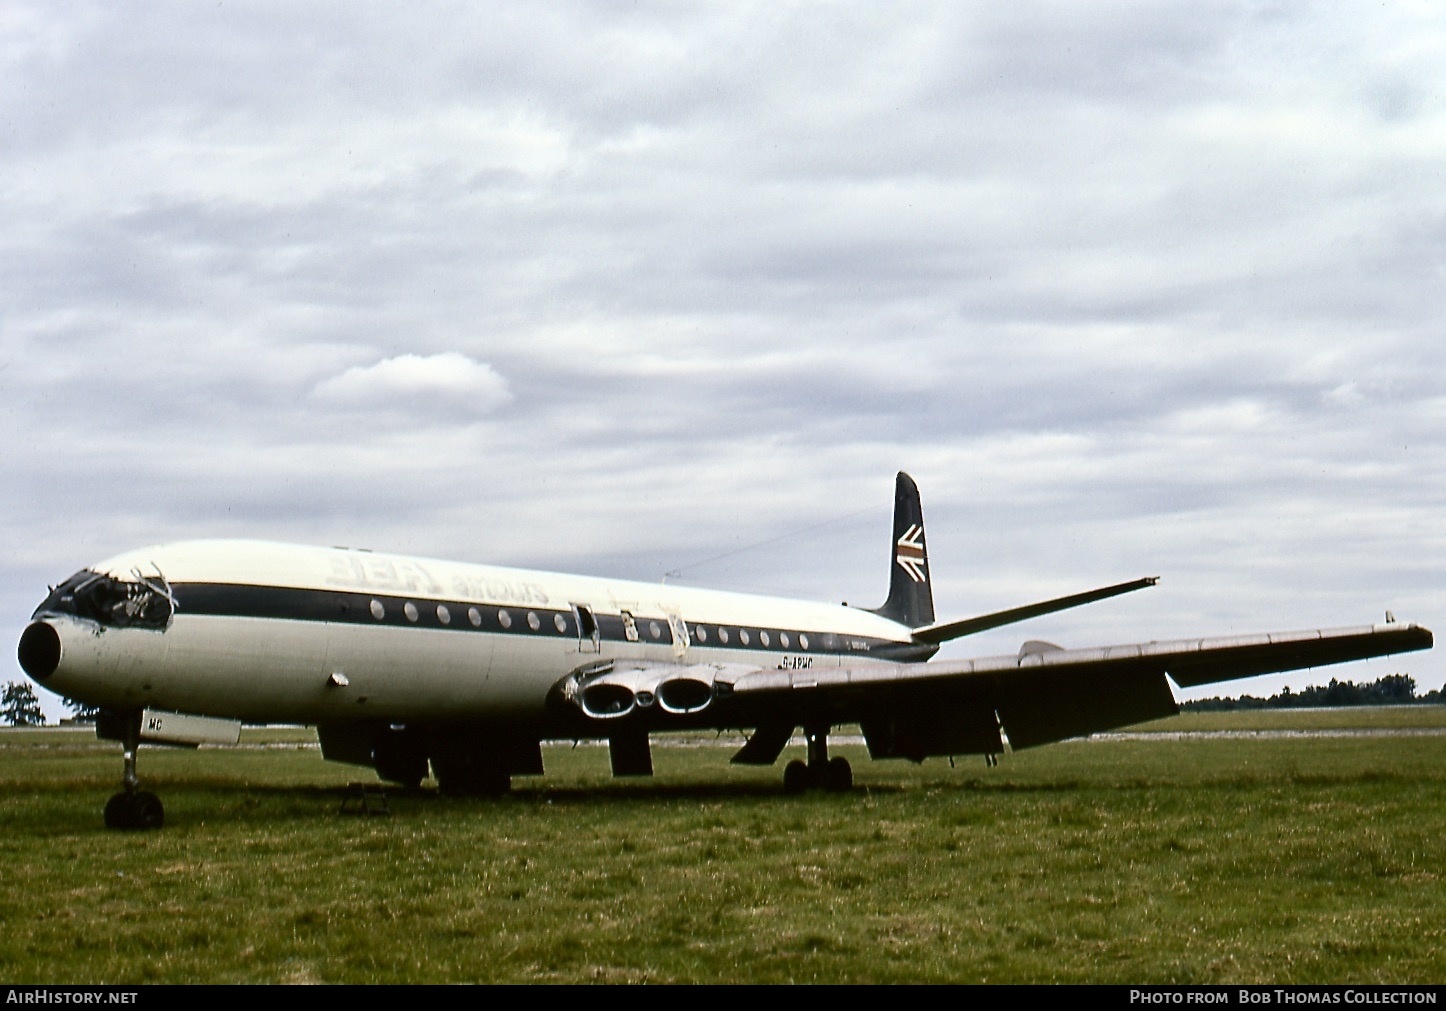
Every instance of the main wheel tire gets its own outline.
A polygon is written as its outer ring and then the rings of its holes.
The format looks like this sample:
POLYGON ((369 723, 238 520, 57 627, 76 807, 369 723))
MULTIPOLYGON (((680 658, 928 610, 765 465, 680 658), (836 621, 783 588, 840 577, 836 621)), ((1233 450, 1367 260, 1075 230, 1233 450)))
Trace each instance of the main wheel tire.
POLYGON ((786 765, 783 778, 785 791, 789 793, 804 793, 811 784, 812 778, 807 765, 803 761, 795 759, 791 761, 786 765))
POLYGON ((826 789, 833 791, 846 791, 851 789, 853 784, 852 770, 848 761, 842 757, 831 758, 825 768, 823 778, 826 789))

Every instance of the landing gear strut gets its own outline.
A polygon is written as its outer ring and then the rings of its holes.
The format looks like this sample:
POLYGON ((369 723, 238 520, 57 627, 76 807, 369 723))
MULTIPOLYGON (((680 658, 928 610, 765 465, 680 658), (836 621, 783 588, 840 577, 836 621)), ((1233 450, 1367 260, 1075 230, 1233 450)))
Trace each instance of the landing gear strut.
POLYGON ((827 734, 830 728, 826 723, 804 726, 804 733, 807 746, 807 762, 795 759, 788 763, 784 771, 784 783, 786 792, 797 793, 813 788, 835 791, 846 791, 852 788, 852 770, 847 760, 841 757, 828 758, 827 734))
POLYGON ((136 756, 139 743, 141 713, 137 711, 118 718, 124 722, 121 735, 124 761, 123 790, 111 797, 105 806, 104 817, 106 827, 112 829, 149 830, 162 828, 164 818, 163 807, 158 797, 153 793, 139 789, 139 782, 136 771, 136 756))

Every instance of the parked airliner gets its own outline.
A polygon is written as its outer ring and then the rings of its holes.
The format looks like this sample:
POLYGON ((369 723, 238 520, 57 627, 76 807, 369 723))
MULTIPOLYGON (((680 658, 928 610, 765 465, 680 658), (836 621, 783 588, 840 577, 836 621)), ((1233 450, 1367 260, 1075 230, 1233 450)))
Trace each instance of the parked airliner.
POLYGON ((123 743, 123 787, 105 806, 107 826, 154 829, 163 823, 162 803, 137 780, 136 753, 141 742, 189 745, 236 742, 243 722, 314 725, 324 758, 369 767, 384 781, 416 789, 430 776, 445 795, 498 795, 510 788, 513 776, 542 774, 544 740, 606 740, 614 775, 651 775, 651 733, 702 728, 741 730, 747 737, 732 762, 773 765, 800 728, 807 758, 786 763, 785 789, 850 789, 851 765, 827 750, 833 728, 857 725, 872 759, 981 755, 992 765, 1000 754, 1171 715, 1179 711, 1172 685, 1185 687, 1430 648, 1430 630, 1405 623, 1073 649, 1030 640, 1016 654, 963 660, 930 660, 945 641, 1151 586, 1153 576, 958 621, 936 622, 921 504, 913 479, 897 476, 888 598, 873 609, 332 548, 227 540, 179 542, 129 552, 82 570, 52 589, 19 639, 19 661, 31 679, 62 696, 99 708, 98 735, 123 743))

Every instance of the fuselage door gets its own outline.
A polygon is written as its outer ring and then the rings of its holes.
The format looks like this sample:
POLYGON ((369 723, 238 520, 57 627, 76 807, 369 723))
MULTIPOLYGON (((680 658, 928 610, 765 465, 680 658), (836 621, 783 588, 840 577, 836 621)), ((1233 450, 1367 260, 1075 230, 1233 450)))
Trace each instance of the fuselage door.
POLYGON ((674 656, 680 659, 684 657, 690 644, 689 635, 686 623, 677 612, 667 612, 667 620, 672 639, 672 648, 674 656))
POLYGON ((597 620, 590 606, 585 604, 573 603, 572 607, 578 636, 578 649, 580 653, 600 653, 600 632, 597 620))

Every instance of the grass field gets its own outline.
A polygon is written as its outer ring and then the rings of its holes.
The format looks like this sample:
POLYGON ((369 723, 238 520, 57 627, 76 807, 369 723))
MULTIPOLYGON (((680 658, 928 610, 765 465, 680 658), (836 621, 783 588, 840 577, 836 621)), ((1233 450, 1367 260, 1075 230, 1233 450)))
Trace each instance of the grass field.
POLYGON ((142 749, 140 775, 166 802, 167 827, 155 833, 107 832, 100 810, 120 779, 119 747, 80 731, 0 730, 0 979, 9 984, 599 982, 1442 984, 1446 969, 1446 706, 1393 709, 1187 714, 1122 735, 1004 755, 996 769, 971 761, 870 762, 861 746, 835 748, 853 761, 857 788, 849 794, 785 795, 778 768, 736 769, 713 740, 656 748, 652 780, 613 780, 603 748, 548 746, 546 778, 519 778, 513 794, 496 802, 388 792, 389 816, 342 814, 348 784, 369 778, 360 769, 323 762, 308 730, 247 730, 238 749, 142 749))

